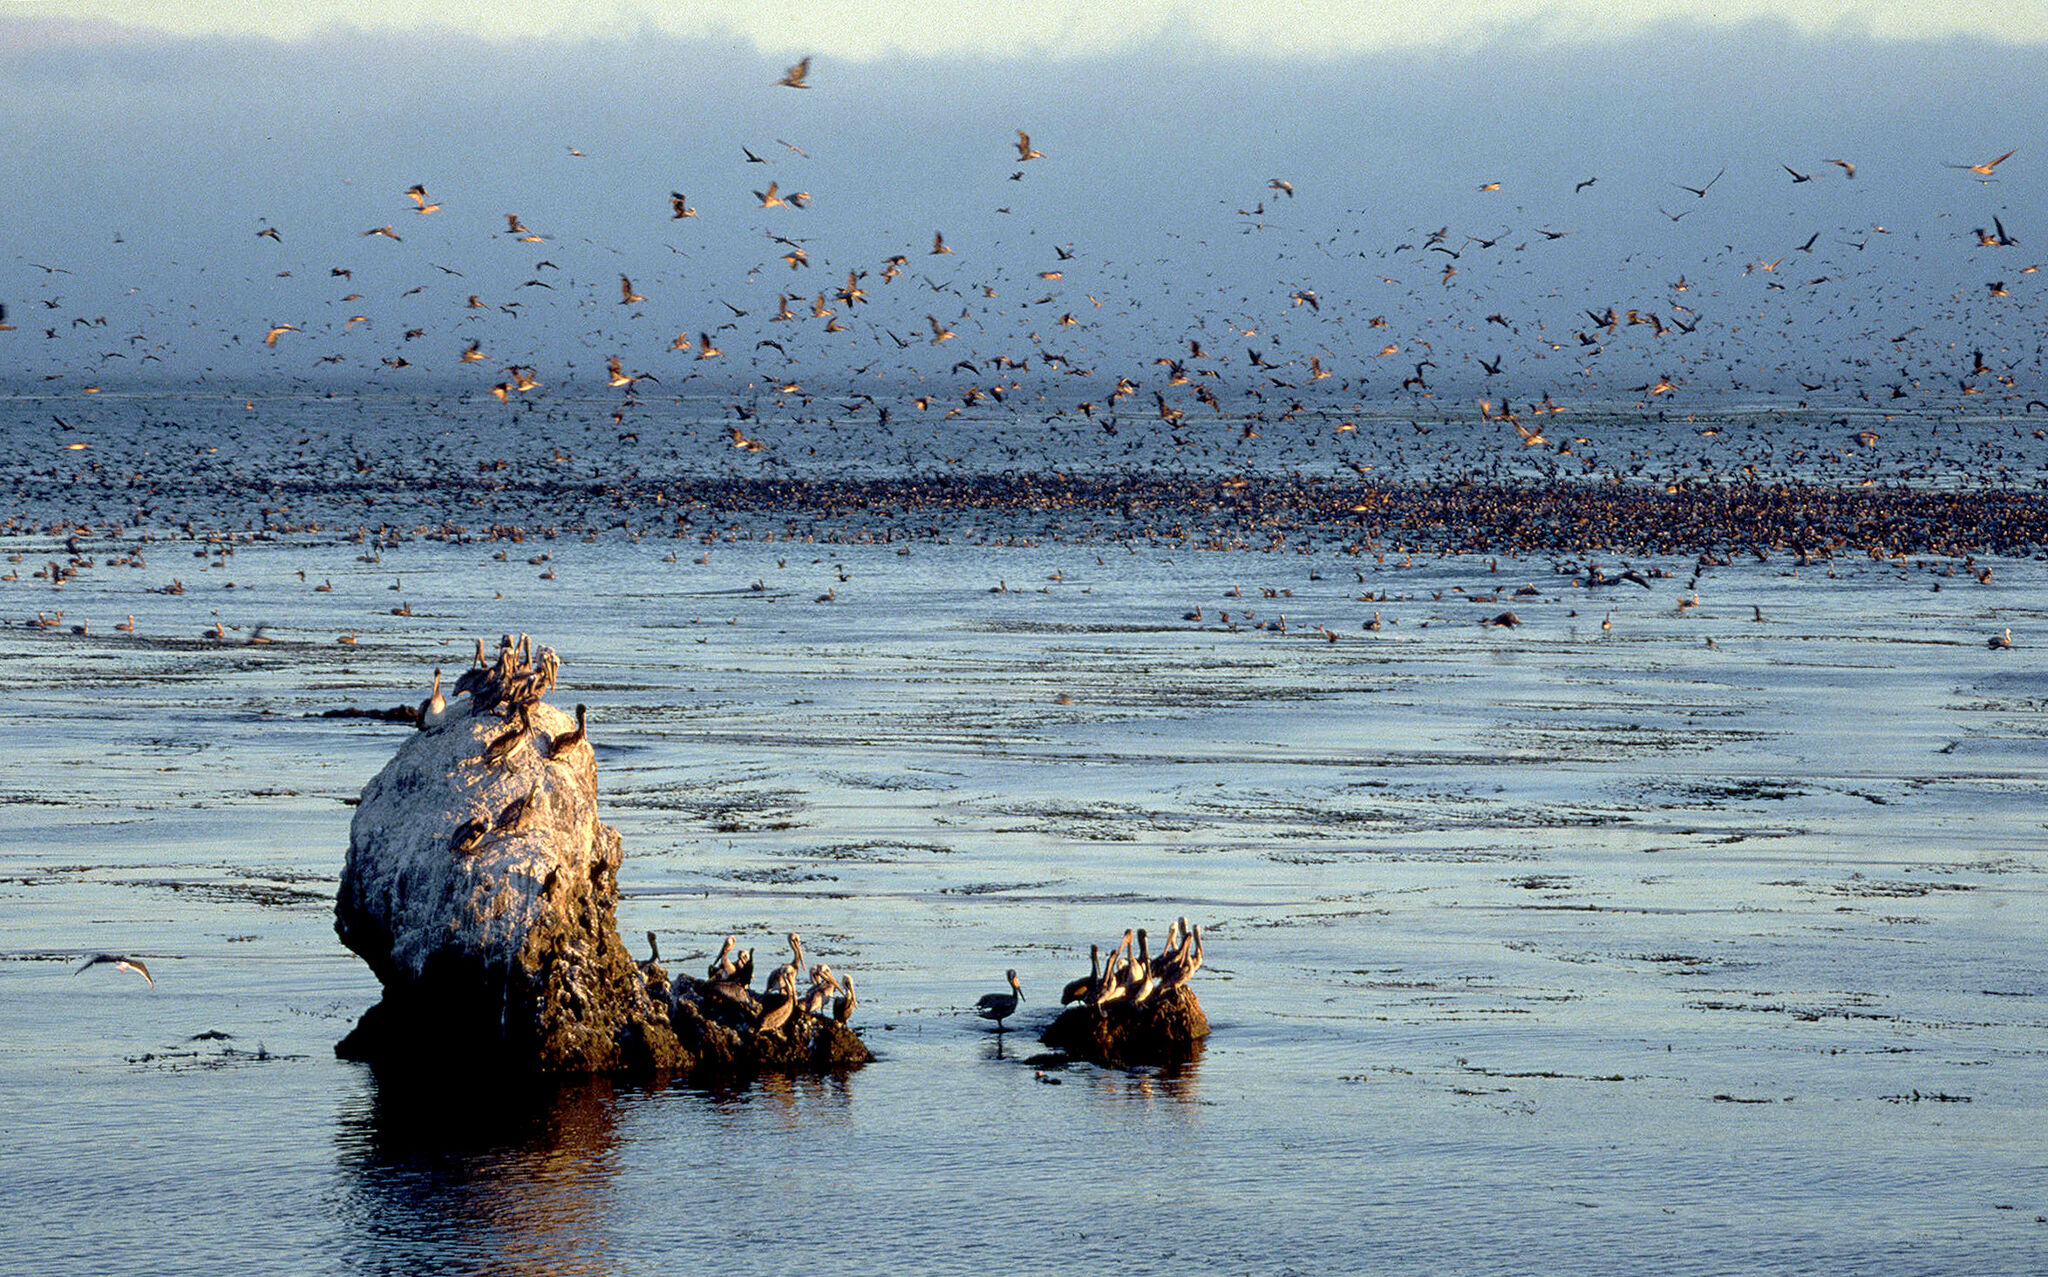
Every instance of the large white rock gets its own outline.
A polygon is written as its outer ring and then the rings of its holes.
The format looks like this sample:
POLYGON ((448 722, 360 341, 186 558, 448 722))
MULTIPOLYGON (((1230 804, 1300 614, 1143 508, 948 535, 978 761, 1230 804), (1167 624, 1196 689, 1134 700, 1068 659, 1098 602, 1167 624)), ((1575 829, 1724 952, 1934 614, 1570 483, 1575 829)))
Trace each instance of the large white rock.
POLYGON ((620 839, 596 814, 596 765, 588 742, 580 739, 549 760, 554 740, 575 730, 570 716, 544 703, 532 704, 526 738, 496 765, 485 761, 486 750, 514 726, 495 713, 461 714, 467 699, 457 698, 454 721, 411 735, 361 794, 337 900, 336 929, 343 942, 367 961, 385 986, 385 998, 337 1049, 350 1058, 420 1062, 448 1053, 555 1071, 688 1068, 691 1062, 670 1028, 665 1002, 649 997, 647 981, 617 936, 615 916, 620 839))

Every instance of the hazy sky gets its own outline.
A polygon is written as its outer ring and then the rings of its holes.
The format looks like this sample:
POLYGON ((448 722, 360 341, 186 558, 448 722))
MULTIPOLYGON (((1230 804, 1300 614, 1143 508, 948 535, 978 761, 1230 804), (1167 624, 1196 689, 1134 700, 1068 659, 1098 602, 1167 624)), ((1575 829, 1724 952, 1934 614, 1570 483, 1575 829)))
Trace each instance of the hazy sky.
POLYGON ((941 377, 958 361, 1056 353, 1110 376, 1197 341, 1255 369, 1245 349, 1388 389, 1432 353, 1437 377, 1523 393, 1613 390, 1663 375, 1721 388, 1950 379, 1951 363, 1979 346, 2037 396, 2048 224, 2048 77, 2039 73, 2048 24, 2033 6, 1632 4, 1633 25, 1590 22, 1596 5, 702 5, 499 8, 436 4, 151 5, 148 30, 121 26, 135 4, 0 2, 0 282, 6 378, 60 385, 149 375, 495 382, 515 363, 600 392, 610 357, 663 378, 941 377), (1659 329, 1586 331, 1608 307, 1658 317, 1659 329), (814 55, 807 91, 775 84, 803 54, 814 55), (417 182, 441 208, 423 215, 404 192, 417 182), (809 207, 763 206, 771 182, 809 207), (697 217, 672 218, 670 192, 683 192, 697 217), (868 296, 834 301, 852 271, 868 296), (1019 159, 1018 129, 1044 157, 1019 159), (707 333, 723 354, 696 360, 707 333))
POLYGON ((1027 52, 1089 57, 1126 42, 1167 38, 1209 41, 1228 51, 1273 56, 1369 51, 1392 46, 1466 42, 1508 34, 1560 41, 1625 37, 1672 19, 1726 26, 1771 18, 1806 33, 1865 33, 1888 39, 1964 35, 2025 42, 2048 40, 2048 7, 2031 0, 1991 0, 1963 5, 1944 0, 1639 0, 1623 5, 1606 0, 1182 0, 729 0, 658 3, 604 0, 489 7, 467 0, 303 0, 287 5, 218 0, 0 0, 24 13, 153 26, 179 34, 251 34, 296 38, 338 27, 384 30, 437 26, 494 39, 583 38, 646 28, 681 37, 736 35, 770 52, 862 58, 893 51, 1007 57, 1027 52))

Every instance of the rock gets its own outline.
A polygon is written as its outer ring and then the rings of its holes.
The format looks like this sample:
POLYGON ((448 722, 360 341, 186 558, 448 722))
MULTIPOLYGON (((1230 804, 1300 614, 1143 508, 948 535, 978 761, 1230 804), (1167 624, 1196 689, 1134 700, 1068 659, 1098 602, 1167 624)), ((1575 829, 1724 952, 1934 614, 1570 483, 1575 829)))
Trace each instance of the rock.
POLYGON ((1198 1053, 1210 1030, 1206 1017, 1191 988, 1183 984, 1140 1005, 1115 1000, 1100 1008, 1078 1003, 1067 1007, 1043 1033, 1044 1045, 1107 1067, 1138 1065, 1171 1065, 1185 1062, 1198 1053))
MULTIPOLYGON (((711 992, 708 983, 680 975, 670 984, 670 1019, 683 1045, 697 1055, 700 1073, 743 1074, 760 1072, 809 1073, 849 1069, 870 1062, 874 1057, 855 1032, 835 1021, 797 1009, 779 1029, 762 1034, 753 1027, 757 1017, 737 1004, 711 992)), ((763 1003, 772 1006, 775 1000, 767 997, 763 1003)))
POLYGON ((621 838, 596 816, 596 766, 588 741, 577 740, 550 762, 551 741, 575 730, 570 716, 537 700, 525 704, 532 725, 525 741, 493 767, 483 755, 517 724, 493 713, 458 714, 443 726, 413 734, 364 790, 355 814, 336 906, 336 930, 344 944, 366 960, 384 985, 384 996, 336 1048, 343 1058, 438 1068, 493 1065, 551 1073, 685 1072, 697 1062, 670 1024, 668 1002, 650 995, 649 981, 619 939, 615 918, 621 838))

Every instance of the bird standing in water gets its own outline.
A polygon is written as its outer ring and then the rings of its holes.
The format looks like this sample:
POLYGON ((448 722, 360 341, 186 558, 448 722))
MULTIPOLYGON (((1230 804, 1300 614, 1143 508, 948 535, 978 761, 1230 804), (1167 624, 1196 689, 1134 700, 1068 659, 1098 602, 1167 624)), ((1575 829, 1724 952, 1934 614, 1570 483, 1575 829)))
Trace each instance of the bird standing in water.
POLYGON ((1023 996, 1016 970, 1012 969, 1005 973, 1012 992, 1007 994, 995 993, 983 995, 977 1003, 977 1015, 996 1022, 998 1032, 1004 1031, 1003 1020, 1014 1014, 1023 996))

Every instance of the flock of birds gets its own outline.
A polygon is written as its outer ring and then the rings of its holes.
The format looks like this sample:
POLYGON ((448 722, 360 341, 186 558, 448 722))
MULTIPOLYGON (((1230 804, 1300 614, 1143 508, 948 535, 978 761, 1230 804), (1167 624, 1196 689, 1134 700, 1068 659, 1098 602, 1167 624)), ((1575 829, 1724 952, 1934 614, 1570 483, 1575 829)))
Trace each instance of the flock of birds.
MULTIPOLYGON (((1386 463, 1351 455, 1375 408, 1415 413, 1405 451, 1420 460, 1472 446, 1479 461, 1509 457, 1553 477, 1678 478, 1695 460, 1623 451, 1585 423, 1597 404, 1660 411, 1734 394, 1825 405, 1831 427, 1812 443, 1763 429, 1737 452, 1697 458, 1714 473, 1764 482, 1823 452, 1842 462, 1890 448, 1902 477, 1945 463, 2009 478, 2030 450, 1959 456, 1888 421, 1934 410, 2048 411, 2029 383, 2043 355, 2032 298, 2018 282, 2036 272, 2005 209, 1986 210, 1971 231, 1841 223, 1747 250, 1723 243, 1686 270, 1652 251, 1597 266, 1599 279, 1632 279, 1627 297, 1559 297, 1533 263, 1586 233, 1567 225, 1436 227, 1373 242, 1356 224, 1337 231, 1296 218, 1298 182, 1276 176, 1212 227, 1272 247, 1241 262, 1207 239, 1171 244, 1156 264, 1116 261, 1056 229, 1034 227, 1022 245, 990 232, 1020 201, 1002 204, 983 226, 902 232, 896 251, 851 260, 803 222, 833 198, 777 177, 745 198, 737 189, 707 203, 673 190, 646 193, 651 225, 727 224, 715 252, 760 246, 731 271, 706 270, 704 244, 662 242, 682 259, 680 277, 656 260, 599 266, 626 251, 600 236, 549 231, 510 211, 491 235, 462 206, 416 182, 393 195, 413 218, 461 225, 422 252, 394 219, 304 255, 276 258, 269 303, 296 311, 225 340, 272 356, 250 365, 263 387, 315 390, 345 372, 358 384, 493 399, 544 416, 558 467, 579 428, 612 470, 640 471, 667 439, 712 421, 732 455, 787 469, 811 458, 876 456, 892 445, 929 468, 1038 466, 1071 449, 1124 458, 1231 457, 1291 440, 1278 470, 1335 460, 1363 477, 1386 463), (977 421, 1006 414, 1043 421, 1043 453, 1022 442, 971 460, 928 432, 899 433, 904 419, 977 421), (479 264, 435 259, 495 239, 479 264), (315 301, 295 290, 324 279, 333 294, 315 301), (1923 256, 1926 280, 1908 287, 1905 266, 1923 256), (1205 273, 1205 253, 1235 264, 1205 273)), ((191 361, 168 330, 169 301, 128 323, 67 310, 64 281, 85 264, 28 263, 45 274, 44 376, 80 391, 152 362, 191 361)), ((1726 166, 1707 179, 1670 180, 1682 208, 1657 210, 1673 227, 1725 195, 1726 166)), ((1003 154, 1012 182, 1059 158, 1019 128, 1003 154)), ((811 163, 801 139, 741 149, 746 164, 811 163)), ((59 413, 65 449, 109 448, 106 435, 59 413)), ((1950 166, 1989 186, 2017 151, 1950 166)), ((267 219, 251 235, 273 256, 299 237, 267 219)), ((809 57, 768 85, 771 92, 815 87, 809 57)), ((1832 156, 1824 162, 1862 193, 1884 179, 1832 156)), ((284 470, 343 459, 312 438, 284 470)), ((1822 180, 1815 169, 1779 164, 1801 191, 1822 180)), ((1508 194, 1514 183, 1476 183, 1487 199, 1508 194)), ((351 451, 360 473, 388 460, 351 451)))
MULTIPOLYGON (((830 1018, 836 1025, 848 1025, 858 1004, 852 976, 834 972, 828 962, 808 964, 800 935, 792 931, 787 935, 791 959, 768 972, 759 993, 751 988, 756 969, 754 948, 739 949, 737 937, 728 934, 702 980, 684 976, 667 983, 668 997, 713 1002, 749 1019, 756 1037, 781 1033, 800 1011, 806 1016, 830 1018)), ((640 965, 652 983, 663 979, 656 933, 648 932, 650 957, 640 965)))
MULTIPOLYGON (((1127 929, 1119 943, 1113 946, 1105 965, 1100 944, 1090 946, 1090 973, 1069 982, 1062 989, 1060 1005, 1079 1004, 1100 1017, 1122 1010, 1142 1008, 1186 985, 1203 963, 1201 928, 1182 915, 1170 925, 1165 948, 1156 956, 1149 953, 1148 932, 1143 928, 1127 929)), ((999 1032, 1025 999, 1017 971, 1012 968, 1005 973, 1009 991, 982 995, 976 1006, 976 1015, 995 1022, 999 1032)))

